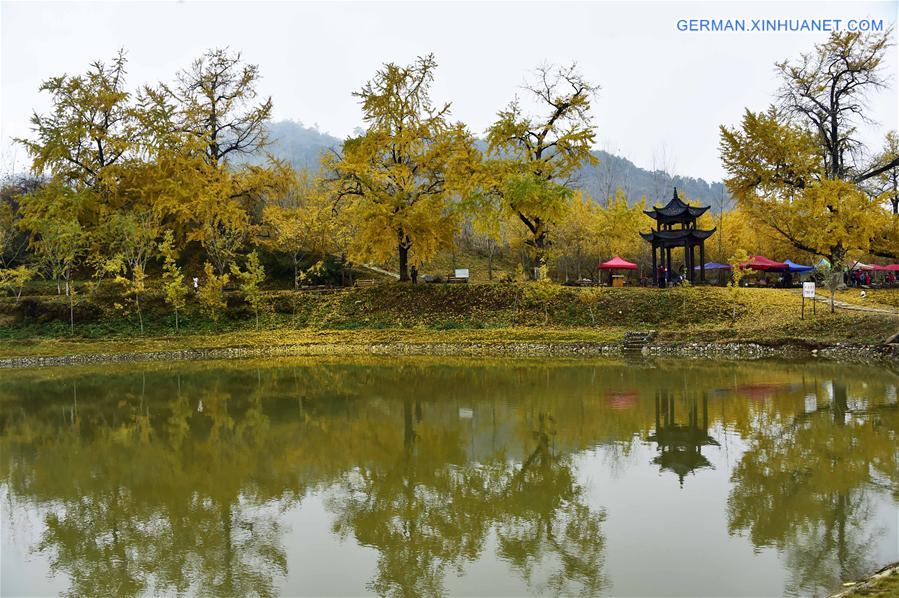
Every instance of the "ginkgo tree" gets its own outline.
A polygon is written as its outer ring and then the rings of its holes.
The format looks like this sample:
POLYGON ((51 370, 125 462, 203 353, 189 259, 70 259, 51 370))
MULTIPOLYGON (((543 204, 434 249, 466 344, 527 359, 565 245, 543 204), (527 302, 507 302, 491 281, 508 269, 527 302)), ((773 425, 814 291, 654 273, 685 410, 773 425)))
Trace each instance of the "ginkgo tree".
POLYGON ((184 275, 177 261, 177 256, 174 244, 174 234, 169 230, 164 235, 159 245, 159 251, 164 260, 162 278, 164 296, 165 302, 173 308, 175 319, 176 332, 180 331, 179 312, 185 309, 188 290, 184 282, 184 275))
POLYGON ((260 76, 258 66, 244 62, 240 53, 221 48, 208 51, 179 73, 175 85, 160 84, 156 87, 144 89, 140 97, 145 129, 151 132, 149 143, 153 167, 164 174, 149 185, 158 187, 156 209, 160 216, 182 234, 186 242, 199 241, 221 277, 249 240, 253 216, 259 212, 267 198, 285 193, 292 178, 292 170, 284 163, 269 156, 260 164, 246 162, 246 157, 262 155, 268 143, 266 129, 272 110, 272 98, 258 99, 256 89, 260 76))
POLYGON ((291 259, 293 267, 293 280, 294 288, 298 288, 301 275, 299 268, 304 258, 311 255, 325 256, 329 252, 339 246, 339 239, 345 232, 341 225, 342 221, 334 211, 332 200, 307 170, 303 169, 299 172, 286 193, 270 202, 262 211, 262 225, 257 238, 258 244, 272 251, 288 255, 291 259))
POLYGON ((839 271, 852 253, 874 252, 883 255, 899 255, 899 247, 876 246, 889 236, 883 234, 888 215, 881 199, 864 192, 862 184, 895 166, 891 160, 865 164, 863 146, 857 136, 857 123, 867 120, 866 97, 886 84, 882 72, 885 53, 889 47, 891 32, 865 34, 845 32, 836 33, 797 60, 780 62, 777 67, 783 83, 776 104, 764 112, 746 111, 739 127, 721 127, 721 157, 728 176, 725 184, 752 220, 765 226, 799 250, 824 257, 839 271))
POLYGON ((238 281, 240 289, 244 295, 245 301, 254 309, 256 329, 259 325, 259 311, 263 305, 264 299, 261 286, 265 279, 265 271, 259 259, 257 252, 253 251, 249 255, 246 261, 246 265, 243 271, 234 264, 231 265, 231 273, 236 281, 238 281))
POLYGON ((599 88, 582 77, 576 65, 563 67, 545 65, 538 68, 534 78, 524 88, 528 100, 533 100, 538 108, 531 114, 518 98, 498 113, 497 121, 487 130, 488 158, 484 165, 484 185, 487 193, 499 196, 505 206, 527 229, 537 272, 545 265, 552 227, 562 216, 575 187, 575 178, 582 165, 599 162, 591 152, 596 135, 591 112, 591 99, 599 88))
POLYGON ((400 281, 409 281, 409 266, 421 263, 452 244, 458 226, 460 202, 456 200, 468 190, 480 159, 471 135, 464 125, 449 122, 450 104, 434 105, 429 95, 437 64, 433 55, 418 58, 412 65, 385 64, 355 95, 360 101, 366 128, 364 134, 345 140, 340 152, 324 162, 336 201, 358 227, 350 249, 350 259, 384 261, 395 255, 398 261, 400 281))
POLYGON ((52 76, 41 84, 40 89, 50 95, 51 108, 47 114, 34 113, 31 120, 34 136, 30 139, 18 139, 31 157, 33 172, 40 174, 47 173, 76 188, 90 187, 95 188, 110 182, 105 175, 110 167, 123 161, 131 152, 133 145, 133 115, 125 82, 127 61, 124 51, 119 51, 111 62, 95 61, 84 74, 52 76))
MULTIPOLYGON (((20 210, 20 227, 29 233, 32 248, 46 247, 59 241, 58 236, 49 244, 41 239, 48 226, 55 232, 78 224, 79 254, 90 252, 101 255, 107 252, 100 231, 110 215, 128 206, 121 204, 119 169, 126 161, 136 159, 134 110, 125 80, 127 60, 121 50, 110 62, 96 61, 83 73, 54 76, 44 81, 39 90, 49 94, 49 111, 32 115, 32 137, 16 140, 25 147, 30 158, 33 175, 43 181, 43 185, 22 199, 20 210), (62 221, 75 221, 64 225, 50 224, 62 221)), ((58 283, 61 270, 58 264, 50 267, 58 283)), ((42 261, 57 262, 44 250, 42 261)))

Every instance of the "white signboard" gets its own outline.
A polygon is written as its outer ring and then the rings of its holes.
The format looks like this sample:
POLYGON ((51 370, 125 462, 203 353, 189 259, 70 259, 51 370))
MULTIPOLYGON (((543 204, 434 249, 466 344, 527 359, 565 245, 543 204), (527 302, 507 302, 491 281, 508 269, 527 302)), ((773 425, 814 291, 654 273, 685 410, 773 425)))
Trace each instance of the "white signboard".
POLYGON ((803 298, 810 298, 814 299, 816 293, 815 282, 803 282, 803 298))
POLYGON ((453 275, 457 278, 469 278, 469 269, 455 269, 455 274, 453 275))

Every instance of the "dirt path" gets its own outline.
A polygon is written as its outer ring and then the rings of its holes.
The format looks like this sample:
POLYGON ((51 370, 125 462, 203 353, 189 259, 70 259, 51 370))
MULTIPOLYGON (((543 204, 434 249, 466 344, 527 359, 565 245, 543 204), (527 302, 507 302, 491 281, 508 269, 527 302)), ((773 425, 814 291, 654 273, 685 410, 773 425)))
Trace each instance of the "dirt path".
MULTIPOLYGON (((857 304, 849 303, 835 299, 833 303, 836 308, 852 311, 880 314, 887 315, 899 316, 899 311, 895 310, 869 307, 857 304)), ((820 295, 816 295, 815 300, 829 306, 831 301, 830 296, 820 295)))
POLYGON ((392 277, 392 278, 399 279, 399 274, 385 270, 376 266, 364 264, 361 267, 380 274, 392 277))

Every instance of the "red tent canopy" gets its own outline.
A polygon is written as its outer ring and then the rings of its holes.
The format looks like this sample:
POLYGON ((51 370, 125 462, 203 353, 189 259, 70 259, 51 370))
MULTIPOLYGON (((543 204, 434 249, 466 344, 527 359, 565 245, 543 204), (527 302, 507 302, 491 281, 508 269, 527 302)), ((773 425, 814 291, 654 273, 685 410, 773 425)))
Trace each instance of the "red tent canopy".
POLYGON ((889 266, 884 266, 877 264, 872 264, 872 270, 875 271, 885 271, 889 270, 889 266))
POLYGON ((616 256, 611 259, 600 264, 599 268, 604 270, 615 269, 637 270, 637 265, 627 261, 617 256, 616 256))
POLYGON ((892 264, 885 266, 885 270, 892 271, 899 271, 899 264, 892 264))
POLYGON ((743 268, 748 268, 761 271, 776 270, 786 270, 789 268, 787 264, 771 260, 763 256, 757 255, 750 257, 748 261, 739 265, 743 268))

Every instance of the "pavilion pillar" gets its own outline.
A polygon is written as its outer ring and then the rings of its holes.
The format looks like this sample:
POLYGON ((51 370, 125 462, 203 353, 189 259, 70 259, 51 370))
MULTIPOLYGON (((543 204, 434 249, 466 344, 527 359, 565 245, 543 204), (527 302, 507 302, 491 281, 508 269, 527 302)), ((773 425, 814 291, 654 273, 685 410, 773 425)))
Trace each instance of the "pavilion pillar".
POLYGON ((661 397, 661 390, 657 390, 655 398, 655 429, 657 435, 660 428, 660 419, 661 397))
POLYGON ((700 242, 700 280, 702 283, 706 283, 705 272, 705 261, 704 244, 704 240, 700 242))
POLYGON ((665 273, 665 287, 668 287, 668 282, 670 278, 671 264, 671 248, 666 246, 665 251, 666 260, 665 273))
POLYGON ((703 426, 703 430, 708 431, 708 397, 703 393, 702 406, 703 426))
POLYGON ((657 249, 654 242, 652 245, 652 278, 654 286, 658 286, 659 283, 658 278, 656 251, 657 249))
POLYGON ((694 244, 691 248, 691 259, 693 263, 693 267, 694 279, 698 279, 698 274, 696 270, 696 245, 694 244))
POLYGON ((692 242, 688 241, 687 248, 688 260, 685 260, 688 262, 687 269, 688 270, 687 279, 691 285, 695 282, 694 277, 694 271, 693 267, 694 263, 694 255, 693 246, 692 242))
POLYGON ((696 265, 696 248, 695 244, 691 243, 690 251, 691 255, 691 283, 696 283, 697 275, 695 267, 696 265))

